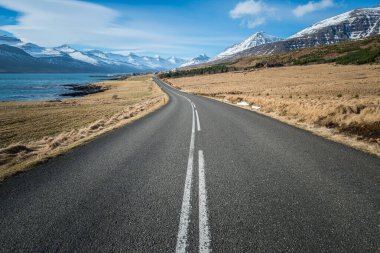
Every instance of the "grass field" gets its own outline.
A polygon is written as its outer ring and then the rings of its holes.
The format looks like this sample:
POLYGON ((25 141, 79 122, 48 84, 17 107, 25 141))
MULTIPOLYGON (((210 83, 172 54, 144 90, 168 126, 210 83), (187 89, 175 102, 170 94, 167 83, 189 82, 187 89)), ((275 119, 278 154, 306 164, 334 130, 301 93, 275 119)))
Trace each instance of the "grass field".
POLYGON ((318 64, 320 65, 294 66, 275 68, 262 68, 251 71, 233 72, 209 75, 201 75, 192 77, 172 78, 167 80, 174 86, 185 91, 214 98, 234 104, 244 101, 248 103, 247 109, 261 107, 257 111, 286 122, 309 130, 323 136, 375 154, 380 155, 380 65, 350 65, 318 64))
POLYGON ((90 95, 84 97, 50 101, 18 102, 0 102, 0 180, 27 167, 47 158, 54 156, 91 139, 98 135, 136 119, 161 106, 167 101, 167 97, 156 84, 152 81, 150 76, 131 77, 125 81, 112 81, 97 83, 109 89, 104 92, 90 95))

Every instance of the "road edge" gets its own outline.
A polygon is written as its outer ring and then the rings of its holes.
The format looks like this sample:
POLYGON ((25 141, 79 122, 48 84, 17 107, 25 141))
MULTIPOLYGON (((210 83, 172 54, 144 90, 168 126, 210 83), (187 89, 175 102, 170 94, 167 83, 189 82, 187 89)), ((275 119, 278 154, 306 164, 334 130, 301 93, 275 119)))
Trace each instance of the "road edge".
POLYGON ((170 83, 162 79, 159 79, 169 86, 178 91, 193 95, 202 97, 223 103, 228 105, 233 106, 267 117, 296 128, 301 129, 310 133, 316 136, 318 136, 333 142, 338 143, 343 145, 354 149, 374 156, 380 158, 380 150, 376 151, 367 147, 372 144, 370 144, 363 142, 356 142, 358 143, 349 142, 354 138, 341 133, 335 133, 331 131, 323 131, 323 129, 308 127, 307 125, 303 125, 298 123, 294 123, 283 119, 274 115, 257 110, 254 110, 246 106, 242 106, 228 102, 224 101, 224 100, 211 97, 188 92, 179 89, 170 83))

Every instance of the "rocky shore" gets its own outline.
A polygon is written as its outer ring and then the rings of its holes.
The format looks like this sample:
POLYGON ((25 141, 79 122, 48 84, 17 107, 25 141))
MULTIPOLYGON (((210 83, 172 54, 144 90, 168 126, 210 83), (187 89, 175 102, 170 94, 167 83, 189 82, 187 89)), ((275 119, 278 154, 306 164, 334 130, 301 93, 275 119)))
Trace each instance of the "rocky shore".
POLYGON ((107 90, 107 88, 103 87, 104 86, 94 84, 80 85, 70 84, 72 85, 62 85, 66 88, 65 89, 72 91, 71 92, 60 94, 60 96, 69 97, 78 97, 96 93, 103 92, 107 90))

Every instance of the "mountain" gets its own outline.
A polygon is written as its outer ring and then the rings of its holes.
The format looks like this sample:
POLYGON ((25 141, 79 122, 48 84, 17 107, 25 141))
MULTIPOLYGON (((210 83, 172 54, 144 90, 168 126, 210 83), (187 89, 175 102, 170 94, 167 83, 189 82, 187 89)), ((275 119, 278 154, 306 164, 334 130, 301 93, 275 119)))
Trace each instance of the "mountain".
POLYGON ((236 44, 226 49, 215 57, 214 59, 221 59, 235 54, 245 50, 265 44, 282 40, 281 38, 271 35, 268 34, 264 32, 257 32, 242 42, 238 44, 236 44))
POLYGON ((5 31, 0 30, 0 44, 11 45, 16 45, 22 42, 21 41, 21 40, 13 36, 12 34, 5 31))
POLYGON ((187 62, 185 59, 178 58, 173 56, 174 57, 169 57, 167 60, 172 64, 178 66, 179 66, 187 62))
POLYGON ((199 55, 199 56, 192 59, 186 62, 179 66, 182 67, 186 67, 199 64, 205 63, 209 61, 211 59, 205 54, 201 54, 203 55, 199 55))
POLYGON ((142 56, 132 53, 124 55, 103 52, 99 50, 92 50, 82 51, 75 49, 68 45, 63 45, 51 48, 41 46, 31 43, 25 43, 11 34, 0 30, 0 45, 9 47, 2 47, 0 58, 0 62, 4 67, 0 68, 0 72, 15 72, 19 71, 26 72, 83 72, 108 72, 113 73, 136 72, 149 72, 173 69, 178 67, 188 61, 175 57, 163 58, 159 56, 152 57, 148 56, 142 56), (3 65, 9 62, 8 66, 3 65))
POLYGON ((25 43, 17 45, 17 47, 23 50, 34 57, 40 58, 38 57, 60 57, 64 55, 66 55, 59 51, 52 48, 49 48, 41 47, 35 44, 31 43, 25 43))
MULTIPOLYGON (((59 57, 49 57, 49 56, 38 58, 34 57, 23 50, 17 47, 2 44, 0 47, 0 73, 20 73, 18 72, 26 73, 84 73, 107 72, 113 72, 113 69, 108 68, 104 68, 96 66, 80 61, 74 59, 67 55, 59 57)), ((136 71, 134 69, 130 69, 124 68, 123 71, 128 72, 136 71)))
POLYGON ((250 48, 221 59, 217 59, 212 63, 218 63, 235 60, 244 57, 260 55, 266 55, 283 53, 304 48, 313 47, 321 45, 327 45, 350 40, 355 40, 375 35, 380 34, 380 6, 377 7, 356 9, 319 22, 303 30, 284 40, 265 44, 250 48))
POLYGON ((353 10, 319 22, 305 29, 290 37, 288 39, 302 38, 305 40, 317 40, 322 42, 325 44, 330 44, 342 41, 343 40, 364 38, 372 35, 376 35, 380 33, 380 6, 372 8, 365 8, 353 10))

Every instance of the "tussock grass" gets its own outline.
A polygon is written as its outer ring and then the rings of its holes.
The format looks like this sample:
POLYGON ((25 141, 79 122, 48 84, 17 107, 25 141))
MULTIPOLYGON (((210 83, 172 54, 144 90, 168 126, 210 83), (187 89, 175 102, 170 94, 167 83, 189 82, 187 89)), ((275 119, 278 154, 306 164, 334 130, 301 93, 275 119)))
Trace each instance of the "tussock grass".
POLYGON ((173 78, 168 80, 174 86, 186 91, 234 103, 245 101, 251 105, 260 106, 260 112, 291 124, 296 125, 337 141, 343 142, 355 147, 380 155, 380 65, 347 66, 327 64, 305 66, 295 66, 279 68, 262 69, 250 72, 230 73, 178 78, 173 78))
POLYGON ((39 162, 59 154, 76 146, 86 142, 99 135, 137 119, 158 108, 168 101, 167 97, 152 80, 150 76, 140 76, 123 81, 113 81, 98 83, 100 85, 105 86, 108 90, 102 93, 94 94, 85 97, 72 99, 65 99, 61 101, 21 102, 0 102, 0 180, 39 162))

